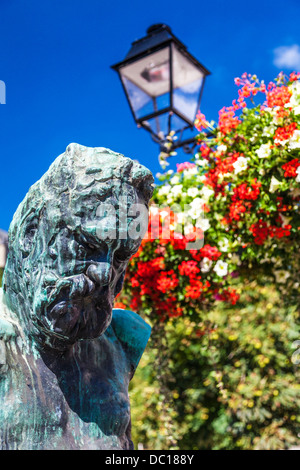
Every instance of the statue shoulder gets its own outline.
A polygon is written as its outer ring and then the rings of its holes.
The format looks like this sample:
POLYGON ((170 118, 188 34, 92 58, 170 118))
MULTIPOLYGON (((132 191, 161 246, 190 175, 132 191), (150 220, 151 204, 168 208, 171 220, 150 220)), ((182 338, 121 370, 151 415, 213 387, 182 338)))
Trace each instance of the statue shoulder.
POLYGON ((111 325, 118 339, 121 343, 134 369, 136 369, 149 339, 151 332, 151 327, 137 314, 131 311, 122 309, 113 309, 113 316, 111 325))

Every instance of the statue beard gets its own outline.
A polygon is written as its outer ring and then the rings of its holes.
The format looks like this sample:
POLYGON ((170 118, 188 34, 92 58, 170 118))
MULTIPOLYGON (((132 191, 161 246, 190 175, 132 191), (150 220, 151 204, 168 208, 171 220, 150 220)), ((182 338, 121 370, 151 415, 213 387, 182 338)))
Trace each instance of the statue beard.
POLYGON ((105 332, 111 322, 113 305, 115 294, 115 288, 109 285, 105 286, 100 286, 96 284, 85 274, 80 274, 72 277, 58 279, 54 285, 47 285, 47 299, 41 309, 42 316, 38 316, 38 325, 42 331, 46 332, 48 337, 52 335, 57 338, 62 339, 72 344, 81 339, 93 339, 98 337, 105 332))

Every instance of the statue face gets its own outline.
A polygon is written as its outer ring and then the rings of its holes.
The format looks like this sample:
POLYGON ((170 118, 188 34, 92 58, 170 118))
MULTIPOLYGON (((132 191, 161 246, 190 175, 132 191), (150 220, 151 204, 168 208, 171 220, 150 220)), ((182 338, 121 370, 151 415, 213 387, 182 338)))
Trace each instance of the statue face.
POLYGON ((33 321, 40 331, 46 331, 48 336, 57 337, 72 343, 80 339, 95 338, 102 334, 110 324, 114 298, 121 290, 127 264, 129 260, 139 247, 147 226, 147 211, 144 201, 140 199, 135 189, 126 185, 122 192, 115 185, 113 192, 101 199, 96 191, 80 195, 75 200, 63 197, 59 204, 48 203, 42 214, 35 218, 34 214, 28 219, 22 243, 24 252, 22 266, 23 276, 26 280, 26 290, 23 294, 29 299, 30 315, 33 321), (124 198, 120 206, 121 193, 124 198))

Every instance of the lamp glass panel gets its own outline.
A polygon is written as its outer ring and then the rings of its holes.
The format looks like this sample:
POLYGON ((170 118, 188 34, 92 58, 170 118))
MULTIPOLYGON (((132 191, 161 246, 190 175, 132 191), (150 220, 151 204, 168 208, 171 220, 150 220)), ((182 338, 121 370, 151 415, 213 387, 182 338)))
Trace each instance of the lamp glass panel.
POLYGON ((188 127, 188 123, 174 113, 171 117, 171 130, 177 133, 178 132, 187 127, 188 127))
POLYGON ((175 110, 177 110, 188 119, 190 123, 193 123, 197 112, 198 102, 204 78, 204 73, 187 57, 180 52, 174 44, 172 45, 173 63, 173 106, 175 110))
POLYGON ((168 112, 153 118, 146 120, 148 121, 143 121, 143 125, 146 127, 150 128, 153 133, 161 138, 163 138, 167 136, 169 132, 169 114, 168 112))
POLYGON ((120 68, 120 73, 124 84, 128 92, 128 85, 130 89, 129 97, 131 100, 131 96, 135 95, 134 102, 132 105, 133 109, 139 109, 139 113, 141 118, 141 110, 145 104, 140 104, 144 102, 152 101, 153 112, 157 110, 161 110, 170 105, 170 51, 169 47, 166 47, 161 50, 151 54, 126 66, 120 68), (137 98, 137 90, 140 90, 139 94, 139 98, 137 98))
POLYGON ((135 115, 136 119, 140 118, 154 112, 154 102, 151 96, 150 96, 141 89, 130 80, 122 75, 122 80, 127 92, 130 103, 135 115))

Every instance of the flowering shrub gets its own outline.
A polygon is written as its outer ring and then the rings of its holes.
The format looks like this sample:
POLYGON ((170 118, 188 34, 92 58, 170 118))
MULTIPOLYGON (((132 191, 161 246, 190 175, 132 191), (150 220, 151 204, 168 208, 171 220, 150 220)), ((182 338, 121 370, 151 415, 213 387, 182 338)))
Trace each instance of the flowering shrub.
POLYGON ((297 279, 299 266, 300 196, 300 87, 299 74, 292 73, 288 79, 281 75, 267 86, 255 77, 245 74, 235 82, 239 87, 239 97, 229 107, 220 110, 218 126, 214 129, 202 113, 198 113, 196 123, 201 144, 193 162, 188 162, 177 165, 177 172, 167 171, 159 177, 161 182, 156 189, 154 200, 160 210, 155 205, 151 209, 153 217, 159 214, 155 236, 148 234, 137 256, 132 261, 129 269, 126 292, 130 295, 131 308, 165 318, 188 314, 195 317, 206 307, 216 301, 236 303, 238 295, 232 283, 234 278, 245 275, 250 266, 273 277, 275 283, 290 296, 299 297, 299 284, 297 279), (191 237, 204 239, 202 249, 186 250, 187 244, 191 237), (164 216, 170 222, 170 236, 165 235, 164 216), (254 100, 259 93, 262 97, 263 104, 255 105, 254 100), (249 97, 252 101, 252 107, 247 107, 246 101, 249 97), (206 128, 210 130, 210 137, 205 132, 206 128))
POLYGON ((218 239, 225 237, 228 244, 228 258, 239 257, 239 263, 246 262, 248 267, 252 264, 273 276, 278 286, 285 283, 285 292, 299 296, 299 285, 297 279, 299 267, 299 258, 298 254, 300 222, 299 210, 300 196, 300 161, 299 157, 300 143, 300 87, 299 74, 292 73, 288 79, 280 74, 275 84, 271 82, 267 87, 255 77, 244 74, 241 79, 236 79, 236 83, 240 86, 238 102, 234 101, 229 114, 221 109, 218 127, 214 130, 212 138, 206 139, 203 133, 203 128, 208 125, 200 114, 196 123, 203 141, 196 158, 205 169, 203 186, 213 191, 209 203, 210 211, 207 216, 210 220, 211 229, 218 239), (251 98, 253 103, 254 97, 259 92, 265 95, 265 102, 250 109, 246 107, 246 98, 251 98), (234 115, 239 110, 239 116, 234 115))

